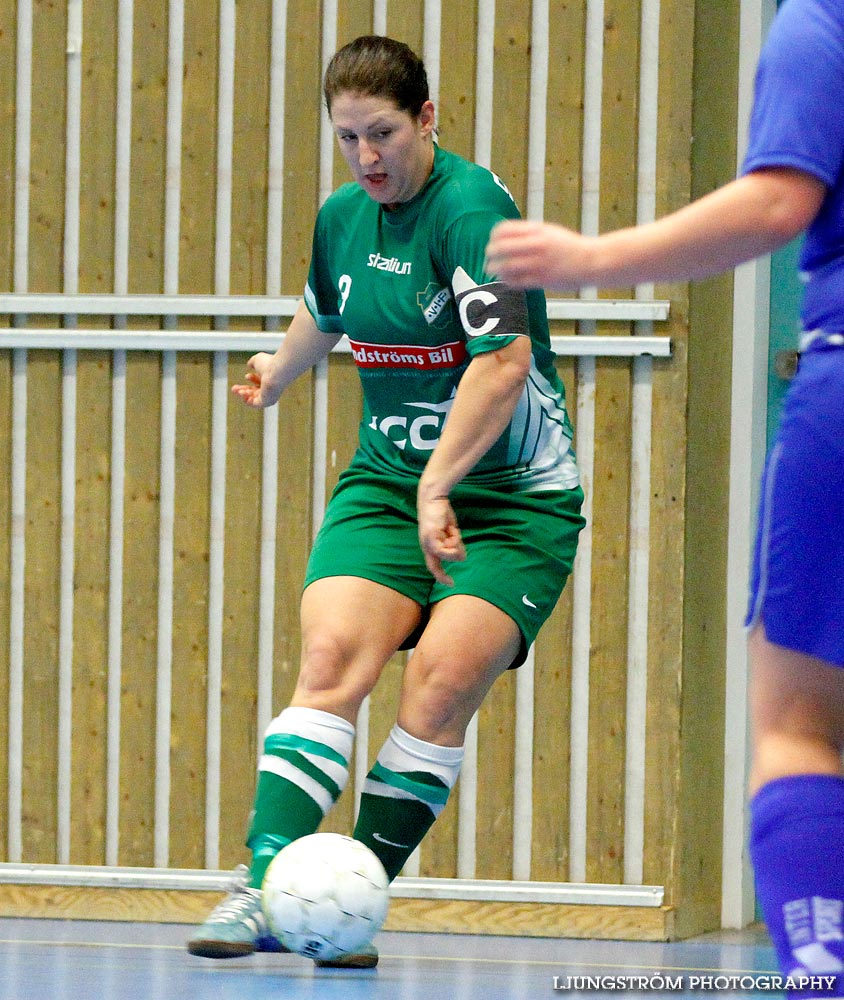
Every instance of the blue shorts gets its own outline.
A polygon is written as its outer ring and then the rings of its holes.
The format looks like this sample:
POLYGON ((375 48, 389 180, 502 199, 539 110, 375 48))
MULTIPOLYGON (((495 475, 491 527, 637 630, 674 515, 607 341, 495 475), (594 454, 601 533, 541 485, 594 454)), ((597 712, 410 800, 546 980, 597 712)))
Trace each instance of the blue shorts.
POLYGON ((799 369, 785 399, 781 423, 763 476, 747 626, 762 621, 768 641, 844 667, 844 348, 815 343, 800 359, 799 369))

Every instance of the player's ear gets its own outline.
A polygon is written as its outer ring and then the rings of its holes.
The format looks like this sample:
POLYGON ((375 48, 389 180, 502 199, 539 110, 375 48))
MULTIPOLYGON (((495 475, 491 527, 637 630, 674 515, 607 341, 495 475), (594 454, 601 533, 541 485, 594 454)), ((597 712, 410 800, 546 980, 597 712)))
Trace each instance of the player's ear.
POLYGON ((435 123, 435 107, 431 100, 425 101, 420 110, 418 118, 422 133, 426 136, 434 131, 435 123))

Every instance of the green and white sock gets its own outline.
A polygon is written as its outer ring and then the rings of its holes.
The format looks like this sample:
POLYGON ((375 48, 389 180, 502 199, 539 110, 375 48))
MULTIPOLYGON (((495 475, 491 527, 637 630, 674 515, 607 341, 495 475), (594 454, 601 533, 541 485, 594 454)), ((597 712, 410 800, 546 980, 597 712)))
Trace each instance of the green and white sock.
POLYGON ((368 846, 381 860, 391 881, 400 872, 407 859, 420 842, 444 807, 458 776, 464 755, 463 747, 443 747, 415 738, 396 725, 389 735, 365 781, 354 836, 368 846))
POLYGON ((353 725, 344 719, 326 712, 302 707, 287 707, 268 727, 260 760, 255 804, 246 845, 253 851, 249 885, 260 889, 267 867, 278 852, 291 841, 315 831, 346 785, 355 730, 353 725))

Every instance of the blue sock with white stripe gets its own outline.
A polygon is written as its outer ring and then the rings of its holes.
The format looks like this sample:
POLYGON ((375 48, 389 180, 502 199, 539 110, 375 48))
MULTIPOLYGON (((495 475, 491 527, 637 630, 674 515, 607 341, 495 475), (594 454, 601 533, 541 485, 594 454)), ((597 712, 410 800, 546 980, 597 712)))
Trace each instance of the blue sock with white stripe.
MULTIPOLYGON (((844 996, 844 778, 832 775, 809 775, 786 776, 770 782, 758 791, 751 801, 750 851, 755 871, 758 896, 783 974, 794 976, 835 976, 836 989, 822 995, 844 996)), ((819 995, 814 991, 799 991, 792 995, 819 995)))
POLYGON ((315 831, 346 785, 355 730, 351 723, 327 712, 301 707, 287 707, 268 727, 259 764, 259 774, 253 814, 247 841, 252 853, 249 885, 260 889, 267 868, 277 853, 291 841, 315 831))
POLYGON ((354 837, 368 846, 378 856, 391 880, 396 876, 442 810, 457 779, 464 756, 464 747, 443 747, 417 739, 395 725, 368 775, 364 785, 354 837))

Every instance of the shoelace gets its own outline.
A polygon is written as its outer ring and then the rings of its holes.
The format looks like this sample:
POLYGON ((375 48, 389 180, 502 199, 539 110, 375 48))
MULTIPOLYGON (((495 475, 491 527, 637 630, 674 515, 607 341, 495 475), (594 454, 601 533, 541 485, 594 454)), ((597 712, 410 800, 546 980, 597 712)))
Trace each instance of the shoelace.
MULTIPOLYGON (((241 917, 248 910, 256 911, 254 891, 242 885, 237 887, 229 897, 221 902, 215 909, 212 915, 212 919, 235 917, 241 917)), ((259 915, 260 911, 260 905, 256 910, 259 915)), ((255 917, 254 911, 251 916, 255 917)))

